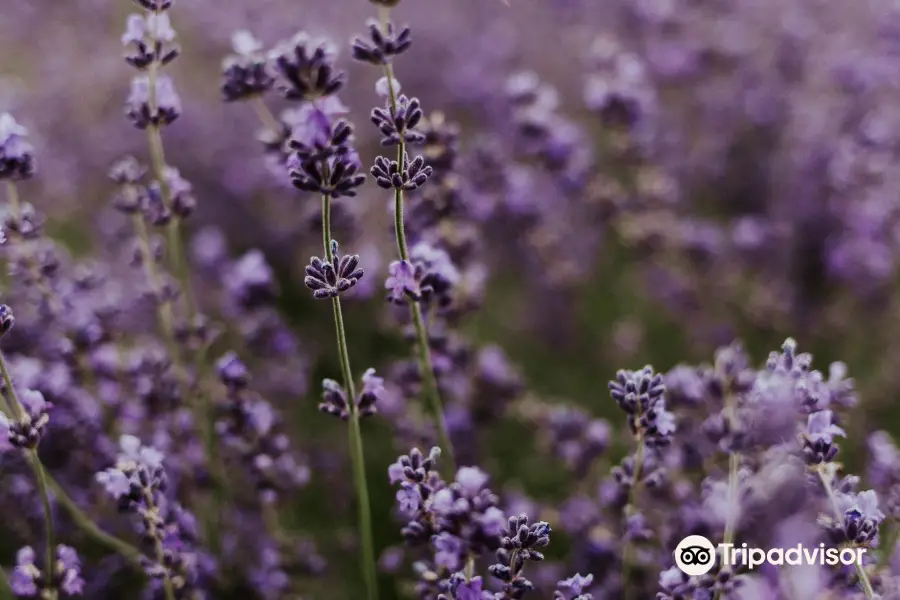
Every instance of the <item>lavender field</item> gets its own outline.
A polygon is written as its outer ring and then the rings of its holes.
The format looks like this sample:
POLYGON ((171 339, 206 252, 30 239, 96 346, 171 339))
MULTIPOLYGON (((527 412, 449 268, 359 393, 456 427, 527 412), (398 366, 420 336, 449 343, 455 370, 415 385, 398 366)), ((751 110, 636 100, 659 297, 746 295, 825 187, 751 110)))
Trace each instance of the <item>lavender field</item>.
POLYGON ((884 0, 337 0, 0 0, 0 416, 0 600, 402 600, 900 600, 900 419, 895 408, 900 379, 900 4, 884 0), (771 551, 796 547, 860 561, 775 560, 771 551), (728 548, 761 549, 767 563, 728 562, 728 548))

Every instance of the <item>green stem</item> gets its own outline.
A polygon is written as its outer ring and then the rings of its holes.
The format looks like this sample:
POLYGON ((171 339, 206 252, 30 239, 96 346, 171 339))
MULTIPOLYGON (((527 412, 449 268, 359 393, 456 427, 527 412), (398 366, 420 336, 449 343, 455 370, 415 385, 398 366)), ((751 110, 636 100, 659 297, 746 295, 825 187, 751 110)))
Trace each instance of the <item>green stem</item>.
MULTIPOLYGON (((411 308, 417 339, 419 369, 423 379, 424 389, 430 409, 434 418, 445 466, 444 470, 451 478, 456 469, 453 447, 446 424, 440 390, 435 375, 427 329, 421 306, 417 302, 413 302, 411 308)), ((404 261, 409 261, 408 244, 405 229, 404 206, 404 195, 402 189, 395 188, 395 200, 394 213, 396 242, 400 259, 404 261)), ((393 85, 394 75, 392 63, 384 65, 384 74, 387 79, 390 103, 394 115, 397 111, 397 95, 393 85)), ((406 146, 402 137, 397 150, 397 163, 402 169, 406 146)), ((382 24, 386 24, 389 14, 385 9, 381 14, 382 24)))
MULTIPOLYGON (((185 296, 189 319, 192 323, 197 313, 196 303, 184 254, 180 232, 181 219, 178 215, 174 215, 167 227, 167 231, 169 246, 169 258, 173 271, 178 278, 185 296)), ((151 122, 146 129, 153 173, 160 187, 163 201, 171 210, 172 204, 171 192, 165 175, 166 160, 159 126, 151 122)), ((156 114, 158 107, 158 102, 156 85, 160 63, 156 59, 148 65, 147 73, 149 90, 148 107, 151 114, 156 114)), ((158 39, 155 28, 149 32, 151 38, 154 42, 158 39)), ((151 13, 158 15, 158 11, 152 9, 151 13)))
MULTIPOLYGON (((642 439, 639 436, 637 449, 635 455, 633 475, 633 483, 629 492, 628 501, 626 505, 626 517, 628 517, 636 508, 643 468, 645 445, 642 439)), ((622 583, 625 599, 631 598, 632 589, 629 585, 629 580, 631 572, 633 559, 633 546, 630 540, 626 540, 622 553, 622 583)))
POLYGON ((427 329, 422 309, 420 303, 414 302, 412 306, 413 319, 416 332, 418 357, 422 373, 425 392, 429 402, 430 408, 436 423, 440 446, 444 451, 442 458, 450 477, 456 472, 456 464, 452 445, 444 414, 439 387, 434 372, 427 329))
MULTIPOLYGON (((728 500, 728 505, 736 514, 736 509, 732 509, 738 504, 739 475, 740 455, 736 452, 731 451, 729 455, 728 500)), ((736 520, 730 511, 726 518, 725 530, 723 537, 723 543, 726 547, 734 542, 734 538, 736 525, 736 520)), ((714 600, 719 600, 722 595, 721 589, 715 591, 714 600)), ((723 570, 731 568, 726 566, 723 570)))
MULTIPOLYGON (((738 493, 740 482, 739 478, 740 454, 732 450, 729 455, 728 498, 728 507, 735 507, 739 505, 738 493)), ((737 426, 735 395, 729 391, 726 395, 724 401, 724 415, 730 432, 734 432, 737 426)), ((722 542, 726 545, 733 543, 737 524, 734 516, 737 512, 736 507, 733 512, 729 512, 726 518, 725 529, 722 542)), ((713 600, 719 600, 722 594, 722 590, 716 590, 713 600)), ((726 388, 731 389, 733 383, 729 380, 726 388)))
POLYGON ((259 119, 265 127, 273 133, 278 134, 283 130, 283 127, 262 99, 261 97, 256 96, 251 103, 259 119))
MULTIPOLYGON (((833 490, 830 479, 832 475, 829 468, 820 464, 816 471, 822 484, 838 522, 843 522, 844 516, 841 510, 833 490)), ((876 597, 874 590, 868 575, 860 560, 855 563, 856 571, 863 591, 866 597, 870 600, 876 597)))
MULTIPOLYGON (((333 312, 340 364, 350 411, 349 424, 349 436, 351 460, 354 480, 357 495, 358 515, 362 547, 362 573, 367 589, 367 599, 378 600, 378 587, 371 514, 370 501, 365 472, 364 449, 360 425, 360 417, 356 400, 356 389, 350 361, 340 299, 337 295, 332 300, 333 312)), ((323 244, 327 261, 332 262, 334 257, 331 248, 330 195, 324 194, 322 199, 323 244)))
POLYGON ((15 600, 11 585, 7 574, 4 568, 0 568, 0 600, 15 600))
MULTIPOLYGON (((32 450, 27 461, 31 467, 37 480, 44 513, 46 539, 45 562, 45 576, 50 583, 55 580, 54 539, 54 532, 52 510, 49 493, 48 478, 46 472, 38 458, 36 450, 32 450)), ((55 600, 57 596, 57 591, 51 587, 49 600, 55 600)))
POLYGON ((140 557, 141 553, 136 547, 100 529, 90 517, 84 513, 59 484, 48 473, 48 484, 58 504, 63 508, 78 527, 87 535, 98 543, 113 551, 118 553, 135 565, 141 567, 140 557))
POLYGON ((138 241, 146 276, 156 297, 157 311, 161 329, 173 361, 177 360, 178 353, 175 347, 173 315, 170 301, 162 297, 162 287, 151 245, 149 232, 142 214, 135 212, 132 217, 133 225, 138 237, 138 241))

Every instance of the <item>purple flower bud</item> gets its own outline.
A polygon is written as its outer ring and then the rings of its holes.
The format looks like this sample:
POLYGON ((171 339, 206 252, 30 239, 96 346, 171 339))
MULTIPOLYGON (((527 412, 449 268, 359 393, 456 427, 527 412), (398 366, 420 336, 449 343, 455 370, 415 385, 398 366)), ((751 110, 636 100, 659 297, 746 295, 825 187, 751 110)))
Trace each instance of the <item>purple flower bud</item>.
POLYGON ((27 129, 15 121, 11 114, 3 112, 0 116, 0 180, 7 179, 16 180, 27 179, 33 176, 35 169, 35 164, 32 147, 25 139, 28 133, 27 129))

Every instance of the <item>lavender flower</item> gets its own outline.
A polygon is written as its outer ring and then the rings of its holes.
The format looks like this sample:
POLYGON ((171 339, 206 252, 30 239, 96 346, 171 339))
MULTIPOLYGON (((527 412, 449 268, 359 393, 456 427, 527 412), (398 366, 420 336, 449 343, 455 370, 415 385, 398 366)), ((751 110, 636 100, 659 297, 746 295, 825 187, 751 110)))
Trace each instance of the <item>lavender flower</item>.
POLYGON ((132 80, 130 93, 126 102, 126 114, 135 126, 139 129, 145 129, 149 126, 168 125, 178 118, 181 112, 181 101, 174 87, 172 80, 167 76, 158 76, 155 81, 155 91, 151 92, 151 86, 150 79, 145 76, 137 76, 132 80), (155 99, 155 107, 150 105, 152 94, 155 99))
POLYGON ((22 390, 17 394, 24 412, 17 418, 10 418, 0 412, 0 439, 6 438, 11 446, 15 448, 32 450, 38 446, 50 420, 48 412, 53 406, 45 400, 43 394, 34 390, 22 390))
POLYGON ((635 436, 651 445, 666 445, 675 429, 674 416, 666 410, 664 397, 665 389, 662 376, 655 373, 649 365, 638 371, 619 371, 616 376, 616 380, 609 383, 610 395, 628 416, 629 427, 635 436))
POLYGON ((27 129, 16 121, 10 113, 1 113, 0 118, 0 179, 17 180, 27 179, 33 176, 36 168, 32 146, 25 139, 28 134, 27 129))
POLYGON ((334 69, 336 49, 328 40, 315 40, 303 31, 271 51, 269 57, 279 77, 277 86, 288 100, 299 100, 310 101, 337 93, 345 84, 345 74, 334 69))
POLYGON ((127 46, 134 45, 133 51, 125 56, 126 62, 137 69, 143 70, 155 63, 164 65, 176 59, 180 52, 180 48, 171 44, 177 35, 171 25, 168 13, 164 12, 151 12, 145 15, 130 14, 126 22, 126 30, 121 39, 123 45, 127 46))
POLYGON ((832 422, 832 411, 824 410, 809 414, 806 430, 803 435, 804 442, 804 454, 809 465, 833 461, 838 452, 838 446, 832 442, 835 436, 847 437, 845 431, 832 422))
POLYGON ((554 600, 592 600, 593 596, 587 592, 593 581, 593 575, 589 574, 585 576, 577 574, 569 578, 558 582, 557 589, 554 593, 554 600))
MULTIPOLYGON (((404 95, 400 95, 394 102, 388 101, 386 108, 376 108, 372 110, 371 120, 382 134, 381 145, 385 147, 397 146, 401 143, 419 145, 425 143, 425 135, 415 129, 424 116, 418 98, 408 98, 404 95)), ((409 173, 410 177, 414 177, 414 173, 409 173)))
POLYGON ((224 60, 222 68, 222 77, 223 81, 221 87, 223 98, 226 102, 244 101, 262 96, 274 87, 275 79, 271 72, 265 55, 262 51, 262 45, 249 31, 241 30, 234 33, 232 37, 232 48, 234 52, 224 60))
POLYGON ((20 597, 44 598, 52 590, 59 590, 66 596, 82 596, 85 583, 81 575, 81 562, 75 550, 68 546, 60 544, 56 548, 56 562, 53 566, 54 571, 50 582, 36 564, 37 555, 31 547, 21 548, 17 553, 16 566, 11 578, 10 583, 13 592, 20 597))
POLYGON ((404 153, 402 166, 396 161, 388 159, 382 156, 376 157, 375 163, 371 169, 371 173, 379 187, 386 189, 399 189, 405 191, 413 191, 424 185, 433 172, 432 168, 426 165, 423 157, 419 156, 410 161, 408 154, 404 153))
POLYGON ((331 261, 316 257, 312 257, 309 264, 306 268, 306 276, 303 283, 312 290, 314 297, 320 299, 336 297, 353 287, 362 278, 364 271, 358 266, 360 259, 359 255, 340 255, 338 251, 338 243, 332 240, 331 261))
POLYGON ((368 24, 370 41, 364 40, 358 37, 352 41, 352 54, 354 59, 376 65, 385 65, 390 63, 392 59, 406 51, 411 45, 411 31, 409 27, 404 27, 396 32, 393 24, 389 22, 384 25, 371 19, 368 24))
MULTIPOLYGON (((363 388, 356 401, 356 409, 360 417, 371 416, 377 412, 376 404, 385 392, 383 379, 375 375, 375 370, 370 368, 362 376, 363 388)), ((319 410, 345 420, 350 418, 350 409, 346 391, 337 381, 326 379, 322 381, 323 391, 323 402, 319 404, 319 410)))

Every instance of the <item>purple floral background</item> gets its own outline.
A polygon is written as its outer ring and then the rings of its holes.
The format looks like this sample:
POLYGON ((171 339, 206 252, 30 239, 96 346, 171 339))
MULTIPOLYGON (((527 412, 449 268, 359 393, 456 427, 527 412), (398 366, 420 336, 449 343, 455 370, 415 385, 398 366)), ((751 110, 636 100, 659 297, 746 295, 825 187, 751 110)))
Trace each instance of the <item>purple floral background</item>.
POLYGON ((683 0, 297 0, 8 2, 0 19, 0 314, 0 598, 163 599, 682 600, 899 599, 900 459, 893 392, 900 386, 900 201, 900 7, 890 2, 683 0), (675 565, 676 546, 688 534, 739 546, 865 549, 862 564, 731 567, 718 561, 705 575, 688 576, 675 565))

